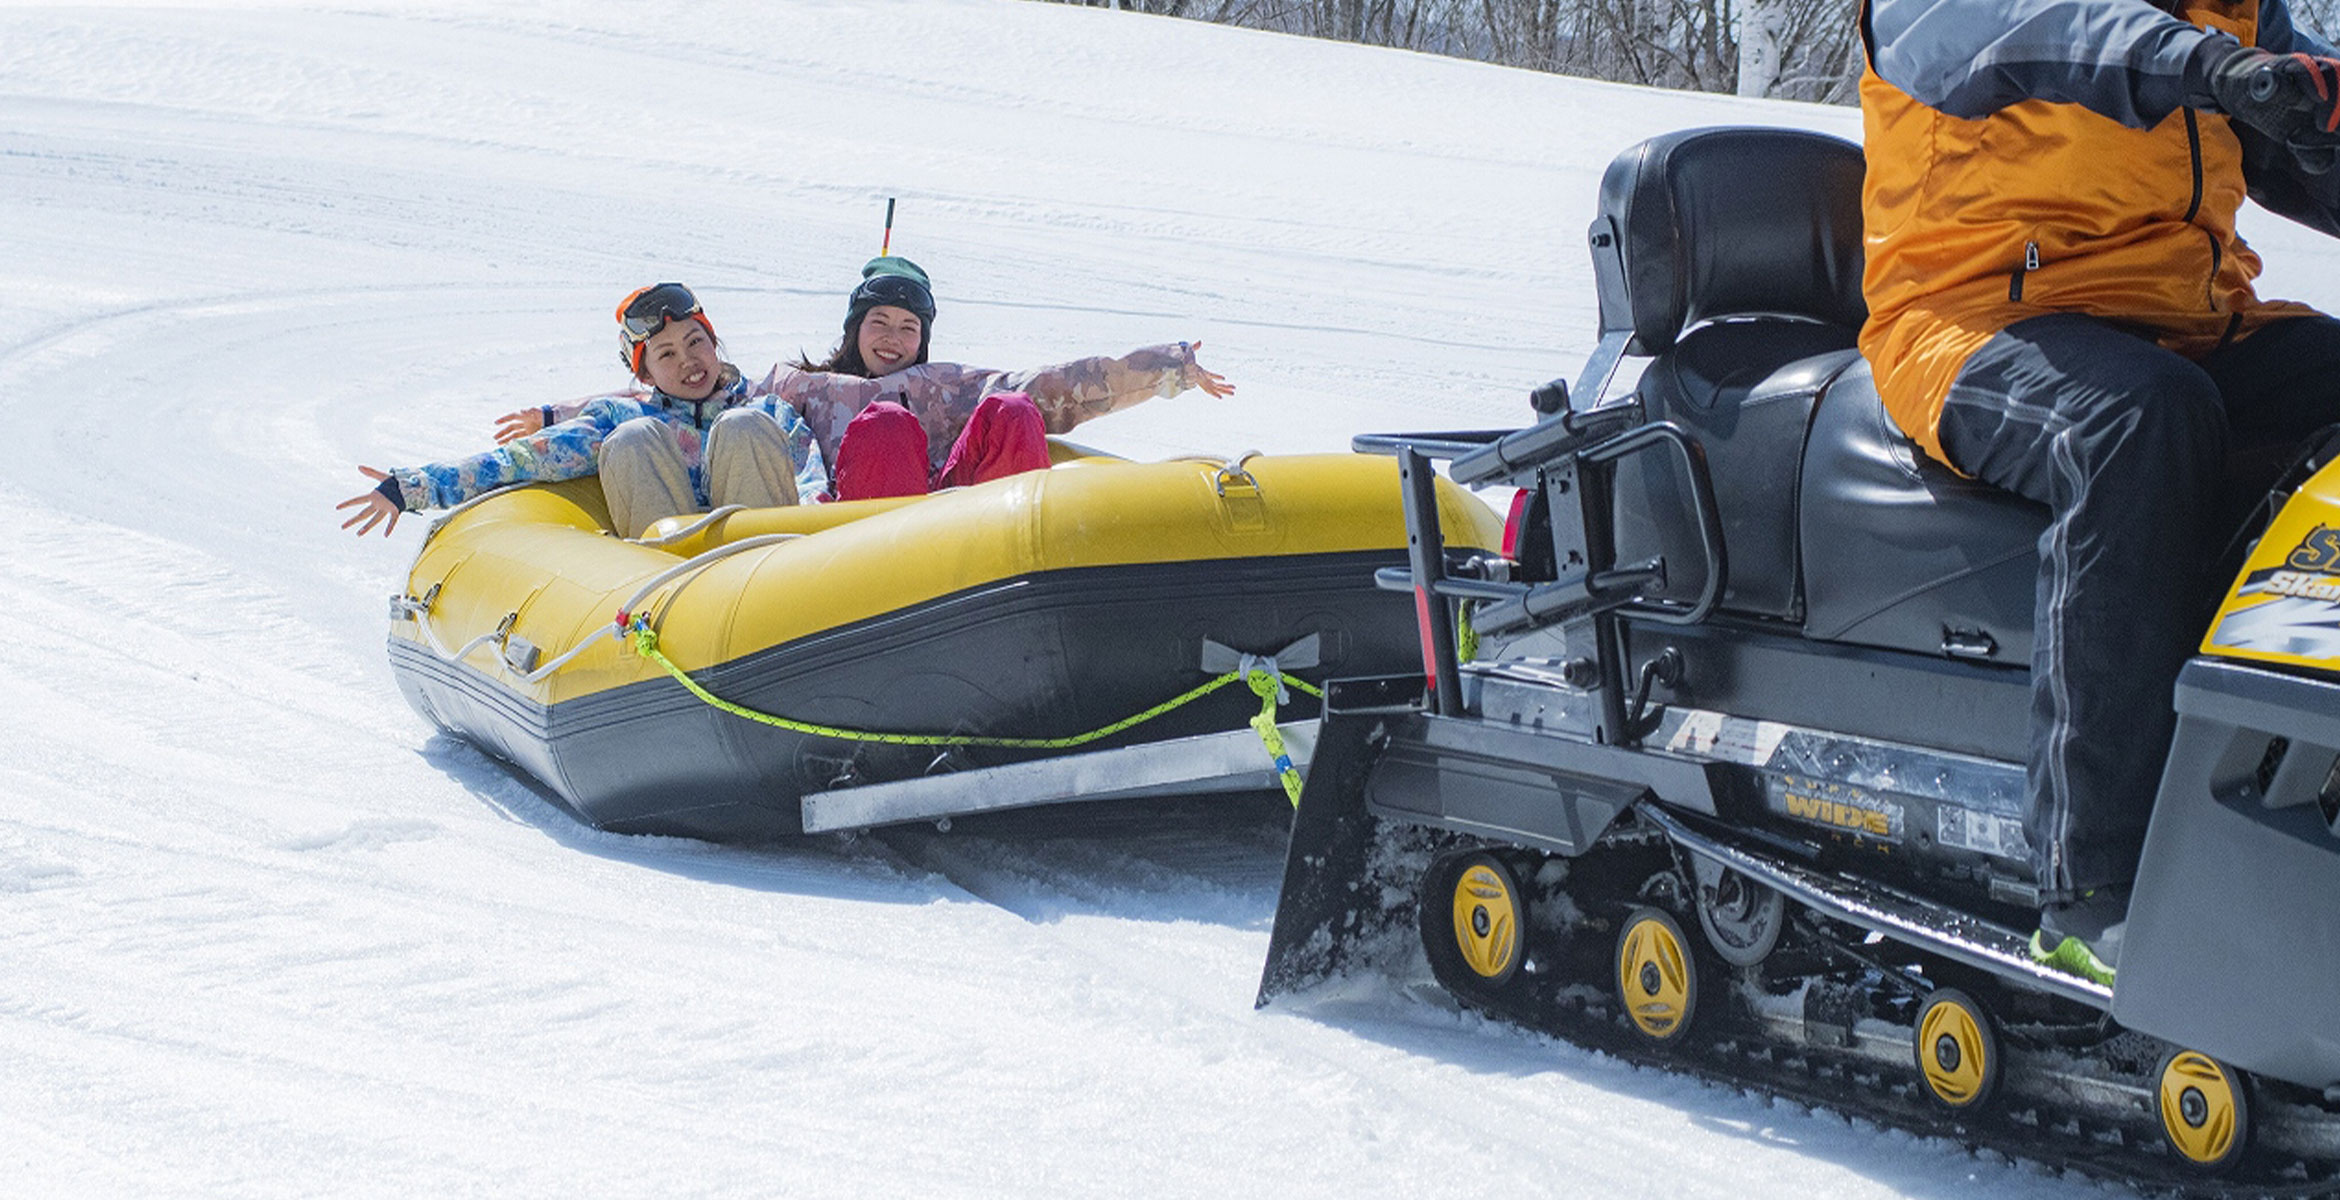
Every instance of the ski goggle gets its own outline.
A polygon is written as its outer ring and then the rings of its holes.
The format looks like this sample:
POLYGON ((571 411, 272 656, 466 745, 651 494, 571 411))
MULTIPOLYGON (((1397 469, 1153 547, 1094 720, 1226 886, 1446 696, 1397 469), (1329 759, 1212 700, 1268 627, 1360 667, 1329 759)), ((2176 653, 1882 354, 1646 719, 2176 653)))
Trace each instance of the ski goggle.
POLYGON ((627 296, 618 307, 616 317, 620 327, 622 361, 639 374, 646 342, 673 321, 695 319, 712 338, 714 331, 694 295, 683 284, 668 282, 640 289, 627 296))
POLYGON ((645 341, 673 321, 698 315, 702 308, 693 294, 683 284, 668 282, 640 289, 628 296, 616 310, 622 334, 629 346, 645 341))

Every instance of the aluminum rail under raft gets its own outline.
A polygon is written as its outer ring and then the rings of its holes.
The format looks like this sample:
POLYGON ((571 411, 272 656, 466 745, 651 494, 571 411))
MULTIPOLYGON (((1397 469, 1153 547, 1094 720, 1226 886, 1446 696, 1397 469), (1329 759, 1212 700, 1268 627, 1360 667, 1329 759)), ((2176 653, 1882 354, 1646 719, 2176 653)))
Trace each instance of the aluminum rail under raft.
MULTIPOLYGON (((1255 731, 1249 728, 806 794, 802 799, 802 825, 806 833, 849 831, 893 824, 944 821, 956 816, 1066 803, 1279 790, 1281 782, 1255 731)), ((1314 719, 1278 725, 1294 766, 1304 772, 1314 749, 1317 725, 1314 719)))

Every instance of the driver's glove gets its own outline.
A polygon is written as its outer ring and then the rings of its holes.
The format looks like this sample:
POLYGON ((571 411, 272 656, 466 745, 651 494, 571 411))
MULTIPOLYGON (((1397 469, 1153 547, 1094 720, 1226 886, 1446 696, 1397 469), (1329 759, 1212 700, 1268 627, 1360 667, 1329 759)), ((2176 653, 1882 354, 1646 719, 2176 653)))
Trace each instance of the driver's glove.
POLYGON ((2278 54, 2253 47, 2237 46, 2209 62, 2193 91, 2206 92, 2209 106, 2283 143, 2299 157, 2302 167, 2314 173, 2329 171, 2340 159, 2340 60, 2302 53, 2278 54))

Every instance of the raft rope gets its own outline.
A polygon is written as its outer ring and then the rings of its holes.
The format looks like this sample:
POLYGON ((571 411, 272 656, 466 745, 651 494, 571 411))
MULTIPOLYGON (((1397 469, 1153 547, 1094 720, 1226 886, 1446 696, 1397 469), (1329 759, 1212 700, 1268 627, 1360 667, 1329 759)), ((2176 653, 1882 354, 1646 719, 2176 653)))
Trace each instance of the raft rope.
MULTIPOLYGON (((484 645, 508 643, 515 613, 490 632, 478 636, 456 651, 447 648, 428 619, 436 588, 420 601, 398 596, 392 600, 392 616, 415 621, 429 646, 445 661, 459 662, 484 645)), ((643 584, 628 601, 624 611, 636 610, 651 594, 679 577, 691 576, 713 562, 742 552, 801 538, 802 534, 782 533, 754 536, 713 548, 662 572, 643 584)), ((624 634, 623 621, 617 626, 603 625, 557 657, 535 669, 523 672, 507 655, 503 664, 516 673, 523 684, 533 685, 543 681, 605 637, 624 634)))
POLYGON ((1287 751, 1277 719, 1277 706, 1290 700, 1284 684, 1288 681, 1321 700, 1323 691, 1283 673, 1278 667, 1275 657, 1244 654, 1237 670, 1262 702, 1261 711, 1249 721, 1272 760, 1279 782, 1296 810, 1300 802, 1302 780, 1287 751))
MULTIPOLYGON (((1321 700, 1323 689, 1282 671, 1274 655, 1241 654, 1237 667, 1135 715, 1084 733, 1055 738, 900 733, 846 729, 762 713, 715 696, 664 655, 642 604, 667 582, 694 575, 721 558, 804 536, 800 534, 769 534, 741 539, 700 553, 645 582, 618 613, 616 623, 601 626, 552 660, 525 672, 510 652, 514 612, 494 629, 451 651, 440 639, 429 618, 437 588, 423 598, 393 597, 393 618, 414 620, 429 647, 445 661, 459 662, 484 645, 504 646, 504 665, 528 686, 544 681, 605 637, 631 638, 635 651, 659 666, 702 702, 732 715, 790 731, 842 740, 913 746, 975 746, 1022 749, 1068 749, 1098 741, 1144 723, 1211 694, 1241 679, 1261 700, 1260 712, 1248 722, 1270 757, 1279 782, 1296 808, 1303 782, 1285 744, 1277 719, 1279 705, 1289 702, 1289 688, 1321 700)), ((735 505, 704 514, 697 522, 657 539, 643 539, 638 543, 655 547, 679 542, 738 510, 735 505)), ((1251 450, 1234 459, 1193 456, 1221 467, 1215 478, 1222 496, 1229 478, 1250 478, 1243 465, 1261 452, 1251 450)), ((500 488, 456 507, 431 526, 432 535, 457 513, 509 488, 500 488)), ((1305 661, 1314 662, 1313 648, 1305 661)))
POLYGON ((1261 700, 1261 712, 1249 722, 1272 758, 1277 776, 1292 804, 1298 805, 1301 779, 1287 751, 1276 718, 1279 703, 1289 701, 1288 687, 1321 699, 1322 689, 1280 670, 1274 657, 1245 654, 1237 668, 1132 716, 1080 734, 1051 738, 909 733, 857 730, 802 721, 748 708, 714 695, 664 654, 648 614, 621 612, 616 627, 632 639, 634 650, 663 669, 694 696, 714 708, 740 718, 802 734, 845 740, 909 746, 974 746, 1023 749, 1069 749, 1097 741, 1129 729, 1207 696, 1241 678, 1261 700))

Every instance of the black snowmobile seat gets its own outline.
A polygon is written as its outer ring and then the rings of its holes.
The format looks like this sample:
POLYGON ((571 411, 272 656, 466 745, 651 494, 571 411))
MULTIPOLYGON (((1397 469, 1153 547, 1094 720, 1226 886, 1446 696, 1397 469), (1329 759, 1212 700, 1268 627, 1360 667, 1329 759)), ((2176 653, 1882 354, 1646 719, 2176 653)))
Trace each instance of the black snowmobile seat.
POLYGON ((2028 666, 2032 648, 2038 541, 2049 517, 2045 507, 1998 488, 1962 477, 1924 454, 1895 424, 1878 398, 1869 366, 1862 360, 1833 380, 1819 406, 1805 458, 1801 519, 1807 593, 1806 634, 1815 638, 2028 666))
MULTIPOLYGON (((1848 140, 1803 131, 1725 127, 1682 131, 1649 140, 1620 155, 1605 173, 1592 240, 1604 335, 1630 334, 1625 352, 1652 356, 1637 390, 1648 419, 1673 421, 1697 437, 1705 453, 1725 534, 1727 611, 1800 623, 1807 637, 2002 663, 2028 664, 2037 543, 2046 512, 2030 502, 1964 478, 1924 456, 1891 421, 1853 344, 1867 313, 1862 298, 1861 150, 1848 140)), ((1625 563, 1663 553, 1672 572, 1667 595, 1689 597, 1702 587, 1686 485, 1667 463, 1626 460, 1617 474, 1618 560, 1625 563)))
MULTIPOLYGON (((1648 419, 1674 421, 1699 440, 1706 455, 1723 529, 1728 575, 1720 604, 1729 611, 1793 621, 1802 617, 1795 542, 1797 477, 1811 412, 1821 388, 1846 362, 1866 309, 1860 296, 1862 152, 1843 139, 1795 130, 1726 127, 1688 130, 1653 138, 1623 153, 1607 169, 1591 235, 1604 336, 1630 332, 1625 353, 1654 356, 1641 377, 1638 394, 1648 419)), ((1662 553, 1669 566, 1668 596, 1695 597, 1704 584, 1686 485, 1672 465, 1646 459, 1621 462, 1616 476, 1618 561, 1631 562, 1662 553)))

